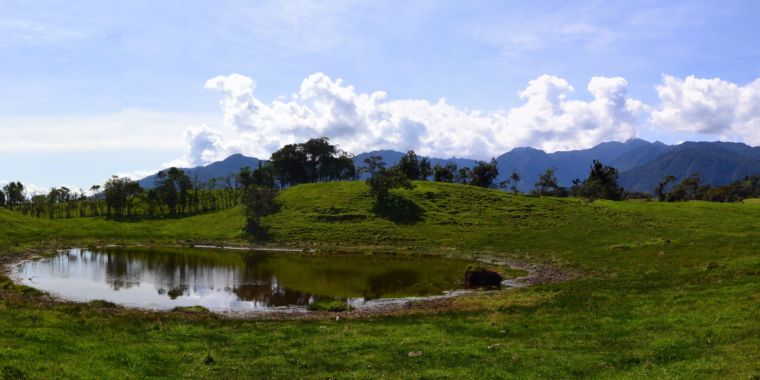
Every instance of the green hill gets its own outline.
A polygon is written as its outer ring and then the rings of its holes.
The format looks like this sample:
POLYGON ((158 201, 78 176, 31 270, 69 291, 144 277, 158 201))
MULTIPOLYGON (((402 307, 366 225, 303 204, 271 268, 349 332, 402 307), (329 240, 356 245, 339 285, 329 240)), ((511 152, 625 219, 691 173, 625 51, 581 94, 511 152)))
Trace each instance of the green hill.
MULTIPOLYGON (((270 240, 254 244, 291 245, 364 251, 370 250, 451 255, 487 255, 552 266, 579 275, 574 280, 464 297, 387 316, 363 318, 326 316, 311 320, 246 321, 183 312, 157 313, 105 308, 101 305, 49 304, 0 279, 0 370, 42 377, 184 377, 275 378, 560 378, 583 377, 620 378, 752 378, 760 375, 760 229, 760 204, 665 203, 635 201, 590 203, 575 199, 535 198, 461 185, 417 182, 412 190, 394 191, 406 211, 399 213, 376 213, 362 181, 300 185, 279 194, 280 212, 263 219, 270 240), (210 351, 215 364, 203 364, 210 351)), ((60 220, 34 219, 0 209, 0 246, 7 256, 32 248, 96 242, 225 242, 252 245, 241 232, 242 211, 234 210, 174 220, 112 221, 95 218, 60 220)))

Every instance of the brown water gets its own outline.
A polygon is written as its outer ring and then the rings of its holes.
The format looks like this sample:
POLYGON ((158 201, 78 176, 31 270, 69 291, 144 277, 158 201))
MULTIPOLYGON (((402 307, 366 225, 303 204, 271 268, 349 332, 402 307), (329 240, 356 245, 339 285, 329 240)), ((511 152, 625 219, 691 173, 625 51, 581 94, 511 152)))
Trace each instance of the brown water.
POLYGON ((202 306, 215 311, 242 311, 267 310, 275 307, 300 306, 323 300, 341 300, 356 306, 374 299, 438 295, 448 291, 462 288, 463 273, 470 261, 415 256, 383 255, 277 253, 263 252, 234 252, 204 249, 129 249, 110 248, 94 250, 74 249, 60 252, 57 256, 24 262, 15 268, 15 277, 23 284, 75 301, 104 300, 127 306, 152 309, 169 309, 180 306, 202 306))

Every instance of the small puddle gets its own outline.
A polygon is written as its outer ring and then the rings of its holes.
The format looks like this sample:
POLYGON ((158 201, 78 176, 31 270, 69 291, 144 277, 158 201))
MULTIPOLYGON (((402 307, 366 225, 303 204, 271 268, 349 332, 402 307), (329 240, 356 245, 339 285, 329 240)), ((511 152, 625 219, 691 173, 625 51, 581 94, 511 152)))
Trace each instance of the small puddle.
POLYGON ((199 306, 218 312, 240 312, 273 310, 305 306, 317 302, 341 301, 356 307, 385 299, 438 296, 463 288, 463 272, 474 261, 423 256, 257 252, 234 252, 210 249, 165 248, 103 248, 95 250, 75 249, 63 251, 54 256, 23 262, 13 268, 13 274, 18 282, 69 300, 80 301, 104 300, 125 306, 157 310, 168 310, 176 307, 199 306))

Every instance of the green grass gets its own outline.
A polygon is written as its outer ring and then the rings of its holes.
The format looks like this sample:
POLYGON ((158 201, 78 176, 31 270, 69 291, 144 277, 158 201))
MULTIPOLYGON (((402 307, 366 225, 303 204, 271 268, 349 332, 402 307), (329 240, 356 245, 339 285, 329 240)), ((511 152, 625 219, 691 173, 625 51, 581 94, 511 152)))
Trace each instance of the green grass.
MULTIPOLYGON (((207 313, 184 311, 149 313, 99 304, 51 304, 40 301, 40 296, 0 278, 0 372, 37 378, 227 377, 232 378, 519 378, 755 378, 760 375, 760 203, 728 204, 698 202, 666 203, 635 201, 590 203, 575 199, 535 198, 458 185, 416 182, 416 188, 395 193, 420 207, 417 221, 397 223, 374 213, 364 183, 346 182, 302 185, 280 193, 281 212, 263 219, 270 239, 256 244, 311 246, 327 249, 386 250, 454 256, 493 256, 547 264, 582 274, 576 280, 458 298, 446 307, 361 319, 286 320, 274 321, 230 320, 207 313), (203 363, 209 352, 215 363, 203 363)), ((234 209, 185 219, 121 222, 99 219, 39 220, 0 210, 0 247, 6 258, 33 249, 116 242, 165 244, 199 242, 251 244, 242 233, 242 211, 234 209)))

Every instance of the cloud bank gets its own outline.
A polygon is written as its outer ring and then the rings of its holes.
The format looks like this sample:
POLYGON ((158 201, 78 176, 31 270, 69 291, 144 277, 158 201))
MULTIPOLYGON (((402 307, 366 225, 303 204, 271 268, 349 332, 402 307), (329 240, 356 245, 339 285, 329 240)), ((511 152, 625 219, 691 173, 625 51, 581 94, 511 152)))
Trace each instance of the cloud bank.
POLYGON ((414 150, 420 154, 439 157, 459 156, 485 159, 499 155, 515 147, 529 146, 551 151, 587 148, 605 141, 623 141, 637 136, 639 128, 645 127, 675 132, 689 132, 713 135, 720 138, 731 138, 754 144, 760 144, 760 79, 743 87, 719 79, 679 78, 666 75, 656 88, 660 104, 651 107, 627 95, 628 82, 623 77, 592 77, 586 87, 590 100, 574 99, 575 90, 565 79, 545 74, 532 80, 517 95, 524 103, 515 107, 493 111, 482 111, 459 108, 443 99, 433 102, 415 99, 391 100, 383 90, 364 94, 339 79, 333 79, 323 73, 315 73, 305 79, 296 93, 286 100, 263 101, 255 96, 256 83, 252 78, 239 74, 215 77, 207 80, 205 88, 222 93, 220 103, 228 135, 205 126, 188 128, 185 135, 189 153, 180 161, 187 165, 205 164, 238 152, 264 158, 283 145, 325 135, 345 150, 357 153, 378 149, 414 150))
POLYGON ((744 86, 741 86, 718 78, 704 79, 689 76, 683 79, 665 75, 662 83, 656 87, 660 102, 660 106, 650 114, 652 123, 667 130, 673 131, 699 133, 713 135, 722 139, 743 141, 751 145, 760 145, 760 78, 744 86))

